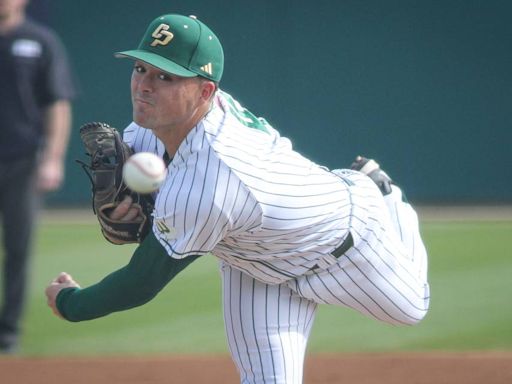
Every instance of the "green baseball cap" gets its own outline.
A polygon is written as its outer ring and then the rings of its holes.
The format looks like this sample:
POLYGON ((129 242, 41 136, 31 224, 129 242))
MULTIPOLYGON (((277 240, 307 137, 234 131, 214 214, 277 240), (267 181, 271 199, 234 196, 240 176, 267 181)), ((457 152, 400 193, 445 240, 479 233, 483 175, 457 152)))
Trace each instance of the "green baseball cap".
POLYGON ((219 83, 222 76, 224 63, 223 50, 219 40, 210 28, 193 16, 186 16, 175 14, 165 14, 152 21, 145 33, 137 49, 119 52, 114 55, 120 58, 130 58, 140 60, 169 73, 184 77, 192 77, 201 76, 219 83))

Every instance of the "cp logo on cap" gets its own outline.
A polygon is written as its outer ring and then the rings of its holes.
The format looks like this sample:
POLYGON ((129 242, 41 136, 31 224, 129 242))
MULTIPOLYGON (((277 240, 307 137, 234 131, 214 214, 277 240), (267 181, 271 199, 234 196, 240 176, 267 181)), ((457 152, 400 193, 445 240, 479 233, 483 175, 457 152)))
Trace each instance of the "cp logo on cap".
POLYGON ((162 23, 155 29, 151 36, 155 39, 153 41, 151 44, 152 47, 159 45, 166 45, 173 39, 174 35, 170 32, 167 30, 171 27, 170 26, 162 23))

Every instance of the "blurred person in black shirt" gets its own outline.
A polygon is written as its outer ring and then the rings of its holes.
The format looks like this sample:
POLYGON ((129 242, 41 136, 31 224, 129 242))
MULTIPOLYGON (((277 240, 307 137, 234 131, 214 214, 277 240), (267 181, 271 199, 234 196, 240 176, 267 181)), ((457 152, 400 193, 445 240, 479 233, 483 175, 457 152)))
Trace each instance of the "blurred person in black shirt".
POLYGON ((3 297, 0 303, 0 353, 14 352, 19 344, 20 326, 24 308, 27 284, 27 269, 38 196, 42 193, 58 189, 64 179, 65 155, 69 137, 71 118, 71 101, 75 92, 64 47, 55 32, 27 18, 25 12, 28 0, 0 0, 0 216, 2 221, 3 273, 1 278, 3 297))

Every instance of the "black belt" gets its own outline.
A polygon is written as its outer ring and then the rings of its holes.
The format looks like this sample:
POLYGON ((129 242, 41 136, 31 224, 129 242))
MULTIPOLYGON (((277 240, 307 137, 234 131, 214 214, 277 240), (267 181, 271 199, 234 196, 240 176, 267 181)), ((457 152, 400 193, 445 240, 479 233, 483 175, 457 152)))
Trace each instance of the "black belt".
POLYGON ((341 245, 332 251, 331 253, 334 257, 338 258, 344 254, 354 245, 353 238, 350 232, 349 232, 347 236, 341 245))

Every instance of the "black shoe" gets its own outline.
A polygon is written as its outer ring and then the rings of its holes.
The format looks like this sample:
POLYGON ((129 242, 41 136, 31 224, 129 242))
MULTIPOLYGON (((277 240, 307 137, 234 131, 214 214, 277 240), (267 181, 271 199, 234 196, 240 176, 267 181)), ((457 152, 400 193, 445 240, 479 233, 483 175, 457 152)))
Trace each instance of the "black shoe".
POLYGON ((17 335, 9 334, 0 334, 0 354, 14 354, 16 353, 18 349, 18 345, 17 343, 18 339, 17 335))
POLYGON ((357 156, 355 160, 350 167, 353 170, 359 171, 365 174, 373 180, 380 190, 383 195, 387 195, 392 192, 391 186, 393 183, 392 179, 381 169, 379 165, 375 160, 366 158, 361 156, 357 156))

